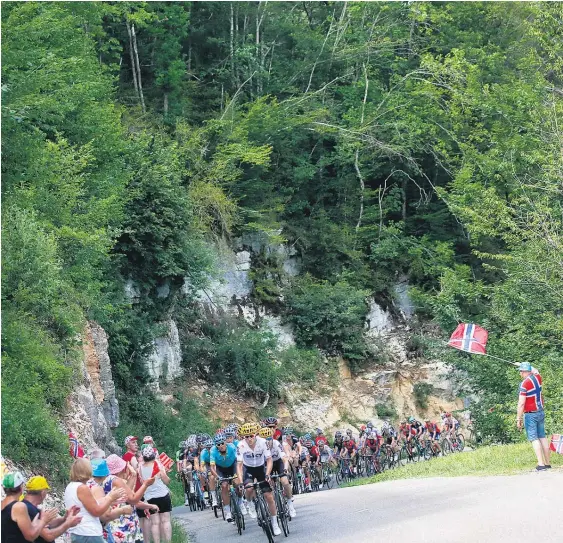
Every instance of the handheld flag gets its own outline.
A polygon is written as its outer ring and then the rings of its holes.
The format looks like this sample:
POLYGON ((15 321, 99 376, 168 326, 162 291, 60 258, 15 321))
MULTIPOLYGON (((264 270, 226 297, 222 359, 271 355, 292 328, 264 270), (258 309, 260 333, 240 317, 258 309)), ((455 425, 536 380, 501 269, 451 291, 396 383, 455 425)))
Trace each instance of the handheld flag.
POLYGON ((460 323, 451 336, 448 345, 459 350, 475 354, 486 354, 486 345, 488 338, 488 331, 475 324, 460 323))
POLYGON ((553 451, 559 454, 563 454, 563 435, 559 434, 554 434, 551 439, 550 448, 553 451))
POLYGON ((85 456, 84 451, 74 434, 71 431, 68 435, 69 439, 69 453, 71 457, 76 458, 81 458, 85 456))
POLYGON ((174 461, 163 452, 159 455, 159 459, 166 471, 170 471, 174 463, 174 461))
POLYGON ((156 476, 160 471, 160 469, 158 465, 158 462, 154 462, 153 465, 152 473, 151 474, 151 478, 156 476))

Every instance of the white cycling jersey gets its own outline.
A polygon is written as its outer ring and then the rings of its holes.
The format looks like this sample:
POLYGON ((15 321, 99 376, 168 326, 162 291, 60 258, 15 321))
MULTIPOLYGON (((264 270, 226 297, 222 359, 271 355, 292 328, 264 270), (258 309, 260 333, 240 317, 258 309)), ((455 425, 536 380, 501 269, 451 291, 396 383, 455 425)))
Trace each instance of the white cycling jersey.
POLYGON ((242 440, 239 444, 237 450, 237 461, 240 462, 249 467, 256 467, 264 465, 267 459, 272 456, 270 451, 267 446, 266 440, 260 437, 256 437, 255 447, 251 449, 246 440, 242 440))
POLYGON ((275 440, 272 441, 272 447, 268 450, 270 450, 272 459, 275 461, 286 456, 286 454, 282 448, 282 447, 279 441, 275 440))

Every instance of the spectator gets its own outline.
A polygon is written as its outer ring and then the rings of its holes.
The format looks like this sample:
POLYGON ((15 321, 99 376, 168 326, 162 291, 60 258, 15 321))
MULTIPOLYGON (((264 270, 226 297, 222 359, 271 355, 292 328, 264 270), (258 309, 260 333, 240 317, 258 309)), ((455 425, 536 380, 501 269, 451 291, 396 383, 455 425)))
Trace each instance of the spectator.
MULTIPOLYGON (((121 488, 125 490, 127 502, 141 509, 152 509, 158 513, 158 505, 146 504, 141 500, 147 489, 150 486, 155 482, 155 478, 151 477, 145 480, 137 491, 134 491, 128 486, 127 481, 136 478, 137 474, 123 459, 116 455, 110 455, 107 460, 107 464, 110 474, 104 481, 102 485, 105 493, 110 492, 112 488, 121 488)), ((111 522, 111 529, 116 543, 135 543, 135 541, 142 540, 142 534, 137 513, 134 510, 132 513, 125 515, 111 522)))
POLYGON ((69 509, 75 506, 79 506, 82 522, 68 530, 71 535, 71 543, 104 543, 102 525, 99 517, 103 515, 113 503, 125 497, 124 489, 115 488, 106 496, 98 502, 94 496, 91 488, 87 483, 92 477, 92 467, 89 460, 82 458, 78 458, 73 463, 70 474, 71 482, 67 485, 64 495, 65 508, 69 509))
POLYGON ((6 498, 2 501, 1 520, 1 527, 2 541, 8 543, 24 543, 31 542, 37 539, 46 527, 59 515, 55 508, 38 513, 31 519, 28 508, 24 502, 19 500, 22 494, 22 490, 25 480, 20 472, 6 474, 3 480, 2 485, 6 493, 6 498))
MULTIPOLYGON (((49 542, 53 541, 67 531, 68 529, 77 525, 81 522, 82 518, 79 514, 79 508, 76 506, 67 510, 64 516, 60 516, 51 521, 48 525, 44 527, 35 543, 49 542)), ((50 489, 46 479, 41 476, 34 476, 29 479, 25 486, 26 493, 25 498, 22 503, 26 505, 28 512, 30 518, 35 518, 40 512, 38 506, 42 504, 46 497, 50 489)))
POLYGON ((90 460, 99 459, 105 459, 106 455, 105 451, 104 451, 100 449, 94 449, 90 454, 89 456, 90 460))
POLYGON ((538 371, 534 372, 530 363, 524 362, 520 364, 518 369, 523 380, 519 388, 519 399, 517 411, 517 426, 520 431, 524 425, 528 439, 532 444, 533 449, 536 455, 538 463, 536 467, 536 471, 542 471, 551 468, 549 443, 546 437, 544 424, 545 420, 544 406, 542 390, 542 378, 538 371))
POLYGON ((143 463, 140 470, 142 480, 149 479, 156 475, 154 484, 149 487, 145 493, 145 498, 148 503, 159 506, 159 512, 150 516, 151 538, 154 543, 160 543, 161 539, 166 542, 170 542, 172 535, 172 531, 170 514, 172 509, 170 493, 167 486, 170 480, 161 464, 155 460, 156 456, 156 451, 150 445, 143 449, 143 463))
POLYGON ((127 462, 131 464, 134 469, 137 470, 139 466, 137 461, 136 454, 139 449, 138 442, 138 438, 135 436, 127 436, 124 443, 127 450, 126 451, 122 458, 127 462))

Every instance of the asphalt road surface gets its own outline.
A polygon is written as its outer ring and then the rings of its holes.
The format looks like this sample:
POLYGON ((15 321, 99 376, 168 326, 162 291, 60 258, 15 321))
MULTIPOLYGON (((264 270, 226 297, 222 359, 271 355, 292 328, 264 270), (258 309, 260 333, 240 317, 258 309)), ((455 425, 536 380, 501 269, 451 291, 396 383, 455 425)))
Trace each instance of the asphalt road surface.
MULTIPOLYGON (((335 489, 297 496, 294 501, 298 516, 290 522, 290 534, 286 541, 312 542, 352 542, 356 543, 384 541, 410 541, 440 543, 494 542, 527 543, 538 541, 542 543, 563 543, 563 470, 553 469, 547 472, 508 476, 416 479, 392 481, 349 488, 335 489)), ((188 507, 176 507, 172 513, 186 527, 192 543, 223 543, 227 541, 268 541, 254 519, 246 518, 246 531, 239 537, 234 526, 215 518, 211 510, 189 512, 188 507)), ((283 534, 275 539, 280 543, 286 539, 283 534)))

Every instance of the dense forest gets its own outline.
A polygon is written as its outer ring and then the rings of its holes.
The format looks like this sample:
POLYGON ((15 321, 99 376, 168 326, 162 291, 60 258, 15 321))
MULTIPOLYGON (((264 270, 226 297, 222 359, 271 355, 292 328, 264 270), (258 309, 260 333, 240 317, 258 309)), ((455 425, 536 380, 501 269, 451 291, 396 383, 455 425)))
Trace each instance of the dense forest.
MULTIPOLYGON (((66 441, 56 423, 71 387, 85 319, 96 320, 109 334, 110 354, 124 419, 143 423, 177 442, 182 429, 160 412, 150 394, 138 394, 146 382, 143 361, 164 315, 174 309, 199 341, 185 341, 185 368, 196 373, 207 359, 207 379, 229 377, 233 383, 274 395, 289 371, 317 364, 318 352, 344 355, 357 372, 375 355, 361 337, 369 295, 390 307, 397 278, 407 278, 416 309, 419 343, 431 354, 434 347, 421 330, 431 324, 446 338, 460 321, 477 322, 490 331, 490 353, 509 360, 533 362, 544 376, 548 430, 562 423, 563 371, 563 6, 557 3, 256 2, 4 2, 2 6, 2 287, 2 429, 4 453, 18 461, 64 463, 68 456, 66 441), (293 324, 300 344, 279 366, 264 345, 273 339, 238 322, 237 342, 225 325, 201 322, 192 295, 213 275, 212 242, 228 242, 246 231, 289 242, 302 258, 304 273, 289 284, 276 281, 278 262, 266 254, 253 264, 254 297, 293 324), (143 301, 132 306, 123 291, 128 278, 140 285, 143 301), (163 283, 172 287, 166 300, 155 294, 163 283)), ((441 352, 459 371, 464 387, 479 398, 472 411, 482 431, 506 441, 519 438, 514 426, 518 373, 500 360, 441 352)))

